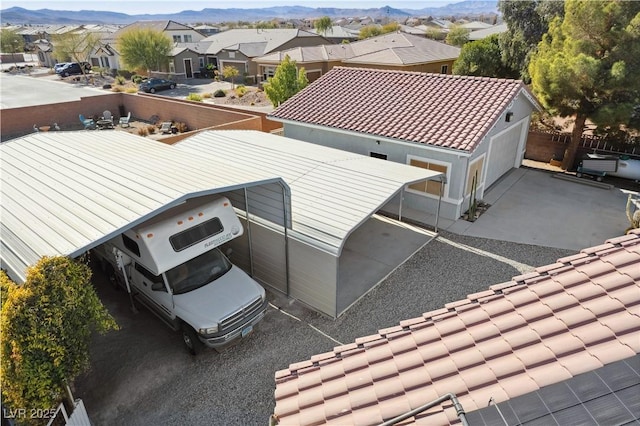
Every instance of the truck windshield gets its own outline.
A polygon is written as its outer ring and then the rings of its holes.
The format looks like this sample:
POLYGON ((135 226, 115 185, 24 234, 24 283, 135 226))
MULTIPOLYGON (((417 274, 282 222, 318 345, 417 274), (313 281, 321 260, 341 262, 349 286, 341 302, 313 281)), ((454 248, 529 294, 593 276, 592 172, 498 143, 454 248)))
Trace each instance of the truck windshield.
POLYGON ((166 272, 166 276, 169 284, 174 294, 179 294, 191 291, 201 287, 215 280, 223 275, 230 270, 232 265, 222 253, 216 248, 171 269, 166 272))

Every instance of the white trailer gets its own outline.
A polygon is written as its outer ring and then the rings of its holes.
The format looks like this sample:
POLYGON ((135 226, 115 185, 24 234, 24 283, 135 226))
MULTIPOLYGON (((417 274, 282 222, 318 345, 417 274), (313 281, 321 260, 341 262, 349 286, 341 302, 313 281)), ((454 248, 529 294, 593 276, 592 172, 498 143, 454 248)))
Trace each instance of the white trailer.
POLYGON ((217 246, 243 235, 243 228, 229 200, 223 197, 202 199, 192 199, 149 220, 123 233, 93 250, 101 265, 115 284, 126 287, 132 299, 142 303, 174 330, 181 331, 185 345, 192 354, 196 354, 203 346, 220 349, 236 339, 248 336, 266 313, 267 304, 265 290, 242 270, 231 263, 217 246))

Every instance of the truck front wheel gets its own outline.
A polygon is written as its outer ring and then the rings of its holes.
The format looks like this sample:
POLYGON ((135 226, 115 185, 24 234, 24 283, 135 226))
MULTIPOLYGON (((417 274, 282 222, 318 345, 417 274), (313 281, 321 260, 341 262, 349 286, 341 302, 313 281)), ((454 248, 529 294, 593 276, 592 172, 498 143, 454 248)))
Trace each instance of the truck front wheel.
POLYGON ((193 328, 186 324, 182 324, 182 335, 183 341, 186 347, 188 352, 192 355, 197 355, 201 351, 203 347, 203 343, 199 339, 196 332, 193 328))

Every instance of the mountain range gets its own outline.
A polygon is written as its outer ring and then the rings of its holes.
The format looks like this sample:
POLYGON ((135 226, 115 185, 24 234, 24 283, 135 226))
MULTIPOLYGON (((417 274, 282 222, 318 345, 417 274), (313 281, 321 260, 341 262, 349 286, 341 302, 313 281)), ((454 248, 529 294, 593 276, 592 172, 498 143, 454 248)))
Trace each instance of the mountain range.
POLYGON ((142 20, 172 20, 183 23, 216 23, 240 21, 256 22, 278 18, 283 19, 297 19, 327 16, 332 18, 368 16, 374 18, 381 18, 386 17, 390 19, 414 16, 423 16, 444 17, 489 14, 498 14, 497 1, 464 1, 439 7, 433 7, 418 9, 399 9, 388 6, 377 8, 313 8, 301 6, 285 6, 243 9, 237 8, 226 9, 212 8, 206 8, 199 11, 193 10, 185 10, 177 13, 167 14, 141 14, 131 15, 115 12, 90 10, 70 11, 45 9, 31 10, 19 7, 13 7, 0 10, 0 20, 2 24, 122 24, 127 24, 142 20))

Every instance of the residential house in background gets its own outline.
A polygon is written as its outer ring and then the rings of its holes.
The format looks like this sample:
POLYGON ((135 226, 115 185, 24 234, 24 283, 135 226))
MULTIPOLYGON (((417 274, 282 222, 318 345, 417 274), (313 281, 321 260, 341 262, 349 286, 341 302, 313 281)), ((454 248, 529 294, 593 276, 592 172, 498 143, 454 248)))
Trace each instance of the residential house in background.
POLYGON ((272 76, 275 71, 275 66, 265 72, 258 69, 258 64, 252 59, 274 52, 304 46, 318 46, 324 44, 331 44, 326 38, 308 31, 296 29, 232 29, 204 38, 203 42, 210 43, 206 53, 206 64, 211 64, 221 70, 226 66, 231 66, 238 69, 240 76, 244 76, 250 83, 256 83, 262 80, 264 75, 272 76))
POLYGON ((159 20, 157 21, 138 21, 124 27, 117 31, 114 35, 116 39, 126 32, 132 29, 152 29, 163 33, 169 37, 174 43, 188 43, 201 41, 205 36, 191 27, 171 20, 159 20))
POLYGON ((508 29, 506 23, 502 23, 481 29, 470 32, 468 36, 469 41, 475 41, 483 39, 491 35, 496 34, 500 34, 506 32, 508 29))
MULTIPOLYGON (((447 176, 446 184, 431 182, 408 186, 403 195, 404 205, 403 216, 424 220, 424 214, 436 214, 434 201, 442 194, 441 217, 455 221, 465 212, 473 193, 481 201, 485 190, 507 172, 520 166, 524 155, 531 113, 542 108, 522 81, 439 74, 343 67, 336 67, 270 113, 267 118, 282 122, 285 136, 296 139, 441 172, 447 176)), ((395 203, 390 203, 384 210, 396 213, 395 203)))
POLYGON ((335 44, 340 44, 350 42, 354 42, 358 40, 359 36, 359 31, 348 29, 344 27, 338 25, 334 25, 324 33, 320 33, 315 29, 310 30, 310 32, 321 35, 330 41, 335 44))
POLYGON ((501 284, 399 324, 295 364, 275 373, 275 414, 282 424, 381 424, 416 410, 397 424, 467 424, 471 425, 524 424, 553 425, 576 424, 633 424, 640 418, 640 286, 640 230, 612 239, 599 246, 589 248, 501 284))
POLYGON ((309 81, 314 81, 331 69, 336 66, 361 67, 381 69, 413 71, 451 74, 453 64, 460 54, 460 48, 415 35, 399 32, 394 32, 347 44, 323 46, 319 47, 306 47, 277 52, 254 59, 263 75, 264 79, 268 78, 287 55, 296 62, 298 68, 304 67, 309 81))

